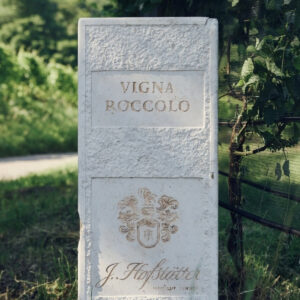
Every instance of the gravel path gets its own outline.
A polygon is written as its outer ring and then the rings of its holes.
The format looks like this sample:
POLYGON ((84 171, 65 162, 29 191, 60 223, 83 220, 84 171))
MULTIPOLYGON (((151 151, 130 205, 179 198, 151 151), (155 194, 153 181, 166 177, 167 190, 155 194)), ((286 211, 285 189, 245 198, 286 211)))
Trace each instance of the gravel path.
POLYGON ((77 153, 65 153, 63 154, 52 154, 38 155, 34 155, 19 157, 14 157, 4 158, 0 159, 0 180, 7 180, 16 179, 30 174, 34 174, 44 172, 53 169, 58 169, 62 168, 66 166, 77 166, 77 153))

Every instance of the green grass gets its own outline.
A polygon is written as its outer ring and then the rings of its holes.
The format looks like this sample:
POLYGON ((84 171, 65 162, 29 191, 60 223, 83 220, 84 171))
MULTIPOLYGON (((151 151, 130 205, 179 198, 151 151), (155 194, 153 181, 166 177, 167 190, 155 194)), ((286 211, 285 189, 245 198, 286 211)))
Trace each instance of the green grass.
MULTIPOLYGON (((299 184, 300 172, 300 158, 299 154, 300 148, 300 144, 290 148, 287 148, 283 151, 272 152, 268 150, 252 155, 247 156, 243 158, 241 166, 242 173, 242 177, 249 180, 257 182, 284 192, 294 194, 300 197, 300 188, 299 184), (287 159, 289 162, 289 177, 284 173, 283 164, 287 159), (280 167, 280 170, 276 174, 277 163, 280 167)), ((227 127, 222 127, 219 131, 219 169, 228 172, 229 155, 228 157, 229 142, 231 131, 231 129, 227 127)), ((244 148, 248 147, 249 150, 253 150, 263 145, 261 139, 254 134, 253 133, 253 137, 248 139, 244 146, 244 148)))
MULTIPOLYGON (((77 251, 79 222, 77 211, 77 170, 72 169, 40 176, 32 176, 13 181, 0 182, 0 299, 29 299, 77 299, 77 251)), ((299 263, 300 239, 273 230, 244 219, 244 232, 246 275, 246 299, 292 299, 299 299, 300 295, 300 267, 299 263)), ((219 216, 219 279, 220 299, 235 299, 231 295, 235 279, 237 275, 226 247, 228 233, 230 226, 230 214, 220 207, 219 216)), ((227 191, 226 178, 220 175, 220 199, 225 201, 227 191)), ((258 191, 250 187, 244 186, 244 192, 248 195, 258 195, 258 191)))
POLYGON ((0 295, 9 299, 76 299, 77 291, 77 251, 79 222, 77 212, 77 172, 72 170, 40 176, 32 176, 9 182, 0 182, 0 295))
MULTIPOLYGON (((244 233, 244 246, 245 264, 246 280, 244 292, 245 299, 256 299, 263 300, 267 299, 274 300, 279 300, 283 299, 296 300, 300 298, 300 274, 299 261, 300 239, 295 237, 290 237, 285 234, 273 229, 267 228, 248 220, 243 219, 244 233)), ((237 275, 230 256, 227 250, 227 243, 228 233, 230 229, 230 215, 225 209, 219 208, 219 299, 235 299, 234 295, 232 295, 232 291, 237 275)))
MULTIPOLYGON (((283 192, 289 195, 294 195, 300 198, 300 186, 299 182, 300 174, 300 155, 299 157, 300 145, 287 149, 284 154, 282 151, 273 153, 268 151, 245 157, 242 162, 241 167, 241 177, 252 182, 260 184, 261 186, 269 188, 275 191, 283 192), (282 167, 287 158, 289 161, 289 176, 285 175, 282 167), (276 175, 276 170, 280 166, 281 173, 276 175)), ((243 207, 249 211, 263 217, 285 225, 300 228, 300 203, 295 201, 280 197, 262 190, 253 188, 249 189, 248 185, 242 184, 243 203, 243 207)), ((228 166, 229 162, 228 155, 228 144, 222 143, 219 147, 219 169, 228 173, 228 166)), ((228 200, 227 193, 223 198, 226 203, 228 200)), ((220 176, 221 180, 226 178, 220 176)))
MULTIPOLYGON (((300 247, 300 238, 287 235, 276 230, 265 227, 243 218, 245 263, 246 273, 245 299, 300 299, 300 263, 299 259, 300 247)), ((300 197, 299 173, 300 165, 299 146, 285 150, 285 153, 281 152, 272 153, 268 151, 245 157, 242 162, 242 178, 272 189, 300 197), (287 177, 282 170, 283 164, 286 159, 290 161, 289 168, 290 173, 287 177), (281 175, 275 172, 277 163, 281 168, 281 175)), ((243 209, 261 217, 300 230, 300 203, 252 187, 242 183, 243 209)), ((230 214, 224 209, 220 208, 219 217, 220 282, 220 293, 224 299, 230 299, 230 290, 232 290, 236 275, 226 244, 230 226, 230 214)), ((219 133, 219 169, 228 173, 228 129, 222 129, 219 133)), ((227 177, 219 175, 219 199, 228 203, 228 196, 227 177)), ((254 148, 258 144, 253 142, 250 146, 254 148)))

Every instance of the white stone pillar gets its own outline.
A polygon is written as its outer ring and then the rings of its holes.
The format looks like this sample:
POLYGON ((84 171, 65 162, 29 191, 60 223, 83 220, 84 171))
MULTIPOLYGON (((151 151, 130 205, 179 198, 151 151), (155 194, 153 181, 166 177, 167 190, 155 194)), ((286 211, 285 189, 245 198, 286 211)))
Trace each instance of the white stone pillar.
POLYGON ((95 299, 217 299, 218 273, 218 180, 217 157, 217 50, 218 28, 216 19, 193 17, 189 18, 147 18, 83 19, 79 21, 79 209, 81 224, 80 234, 78 279, 80 300, 95 299))

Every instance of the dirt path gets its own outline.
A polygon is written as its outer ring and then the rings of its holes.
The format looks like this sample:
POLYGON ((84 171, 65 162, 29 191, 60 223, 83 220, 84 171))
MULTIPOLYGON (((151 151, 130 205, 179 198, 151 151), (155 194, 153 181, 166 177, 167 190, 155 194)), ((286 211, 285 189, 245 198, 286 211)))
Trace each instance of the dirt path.
POLYGON ((52 154, 38 155, 34 155, 19 157, 14 157, 4 158, 0 159, 0 180, 7 180, 16 179, 30 174, 34 174, 44 172, 53 169, 57 169, 62 168, 66 166, 77 166, 77 153, 65 153, 63 154, 52 154))

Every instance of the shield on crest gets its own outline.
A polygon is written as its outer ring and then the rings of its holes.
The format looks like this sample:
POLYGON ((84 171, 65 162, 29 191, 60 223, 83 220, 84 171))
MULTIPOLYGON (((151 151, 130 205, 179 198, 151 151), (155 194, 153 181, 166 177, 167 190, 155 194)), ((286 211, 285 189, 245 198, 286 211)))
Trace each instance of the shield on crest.
POLYGON ((160 239, 160 224, 157 220, 141 219, 137 224, 137 239, 140 245, 146 248, 152 248, 156 246, 160 239))

